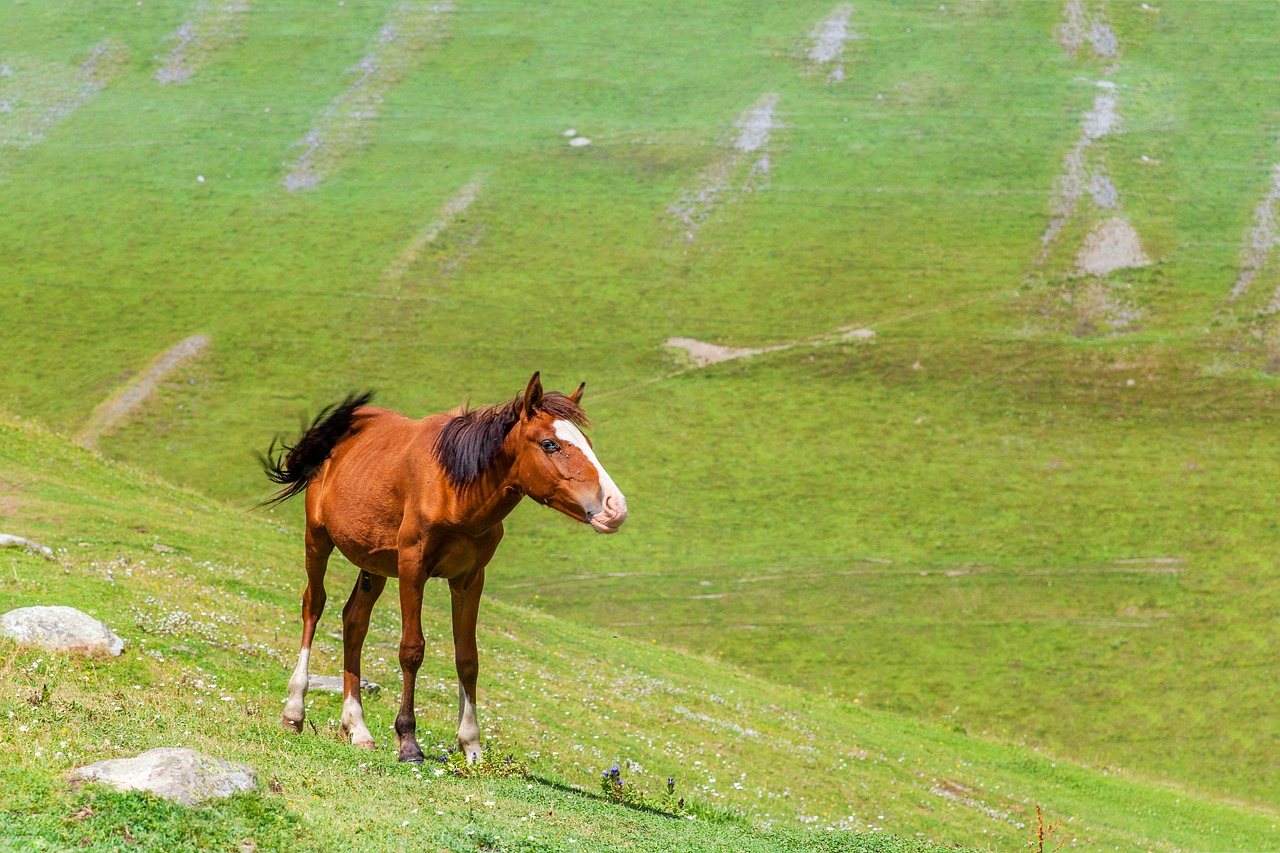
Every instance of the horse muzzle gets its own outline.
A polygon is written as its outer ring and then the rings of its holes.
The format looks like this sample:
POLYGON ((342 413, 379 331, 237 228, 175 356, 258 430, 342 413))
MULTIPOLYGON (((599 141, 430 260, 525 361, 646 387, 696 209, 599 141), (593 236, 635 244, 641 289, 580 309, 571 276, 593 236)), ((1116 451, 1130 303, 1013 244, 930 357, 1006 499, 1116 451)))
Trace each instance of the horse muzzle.
POLYGON ((628 515, 626 501, 620 494, 615 495, 606 495, 604 502, 604 508, 599 512, 588 514, 585 520, 596 532, 606 535, 616 533, 625 521, 628 515))

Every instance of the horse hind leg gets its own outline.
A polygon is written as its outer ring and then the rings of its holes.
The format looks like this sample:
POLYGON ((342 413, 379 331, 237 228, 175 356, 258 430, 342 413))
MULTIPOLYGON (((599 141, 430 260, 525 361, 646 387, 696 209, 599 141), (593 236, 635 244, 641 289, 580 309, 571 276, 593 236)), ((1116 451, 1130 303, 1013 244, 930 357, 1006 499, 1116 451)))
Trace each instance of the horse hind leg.
POLYGON ((308 582, 302 600, 303 633, 297 664, 288 684, 288 694, 281 720, 282 727, 294 731, 301 731, 305 715, 305 700, 308 684, 310 651, 317 623, 323 611, 326 599, 324 580, 328 558, 334 547, 326 534, 308 528, 306 542, 306 570, 308 582))
POLYGON ((353 746, 374 750, 375 742, 365 723, 361 699, 360 658, 363 644, 368 630, 372 608, 386 586, 387 578, 360 571, 352 593, 343 611, 344 669, 344 696, 340 725, 343 732, 349 735, 353 746))

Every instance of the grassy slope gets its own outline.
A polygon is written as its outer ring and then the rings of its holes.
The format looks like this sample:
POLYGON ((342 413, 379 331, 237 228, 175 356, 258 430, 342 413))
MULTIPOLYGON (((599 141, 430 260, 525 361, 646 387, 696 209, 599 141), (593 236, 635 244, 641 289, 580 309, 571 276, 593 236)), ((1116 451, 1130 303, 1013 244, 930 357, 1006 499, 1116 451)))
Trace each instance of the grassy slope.
POLYGON ((1127 133, 1099 141, 1128 213, 1160 264, 1125 276, 1146 319, 1133 335, 1076 340, 1038 313, 1057 290, 1088 220, 1073 221, 1044 271, 1033 268, 1048 196, 1102 68, 1068 59, 1051 40, 1057 6, 1026 3, 856 7, 849 79, 839 87, 802 75, 804 36, 830 5, 771 2, 744 16, 733 3, 651 3, 613 16, 568 0, 500 10, 460 4, 452 33, 387 100, 371 145, 319 191, 291 197, 280 190, 281 163, 350 74, 391 4, 259 4, 241 43, 183 87, 161 88, 149 78, 185 10, 167 3, 70 13, 64 4, 12 4, 0 45, 7 62, 76 64, 108 33, 131 47, 131 67, 30 151, 0 150, 0 228, 7 319, 26 333, 0 336, 0 404, 73 432, 102 397, 166 346, 198 330, 212 335, 211 353, 173 380, 136 423, 103 441, 106 451, 241 502, 263 494, 247 453, 297 414, 354 386, 377 385, 386 403, 418 413, 512 394, 536 366, 563 386, 586 377, 602 455, 635 504, 628 535, 604 542, 522 510, 490 584, 495 595, 642 638, 661 638, 821 692, 1035 742, 1103 766, 1115 764, 1263 803, 1280 793, 1275 684, 1274 460, 1266 427, 1278 403, 1271 380, 1234 367, 1259 362, 1238 340, 1256 322, 1245 306, 1224 314, 1241 236, 1267 183, 1276 137, 1275 8, 1265 3, 1165 4, 1158 16, 1109 4, 1125 53, 1115 73, 1127 133), (738 114, 770 90, 781 97, 768 189, 721 211, 688 246, 664 210, 713 158, 738 114), (876 344, 803 350, 643 385, 672 368, 660 341, 680 333, 743 346, 794 340, 854 322, 876 326, 876 344), (480 175, 485 187, 475 205, 391 293, 378 280, 382 269, 457 189, 480 175), (572 125, 596 142, 570 150, 560 133, 572 125))
MULTIPOLYGON (((10 549, 0 556, 0 608, 54 602, 81 606, 113 625, 129 642, 125 656, 105 663, 50 655, 0 643, 1 835, 13 840, 37 837, 73 844, 86 837, 105 848, 128 831, 154 847, 168 834, 223 847, 248 837, 263 845, 334 848, 357 826, 362 849, 394 848, 424 835, 449 849, 473 849, 502 837, 501 849, 686 849, 897 849, 908 842, 832 831, 841 829, 1007 848, 1023 844, 1034 803, 1043 803, 1078 848, 1263 849, 1277 816, 1074 765, 1029 751, 863 709, 857 703, 772 684, 731 667, 494 602, 484 607, 482 717, 491 747, 527 758, 531 778, 464 780, 397 765, 386 741, 374 756, 350 750, 336 735, 339 698, 312 693, 309 713, 318 730, 297 737, 280 732, 276 720, 296 638, 296 535, 262 518, 247 516, 69 446, 45 431, 9 419, 0 421, 0 460, 14 489, 5 495, 7 521, 59 550, 53 562, 10 549), (278 787, 189 820, 176 810, 98 791, 69 792, 60 775, 77 764, 163 745, 184 745, 250 764, 278 787), (701 819, 687 822, 607 804, 589 794, 601 768, 621 763, 629 780, 656 795, 667 775, 675 776, 701 819), (93 819, 67 819, 88 804, 93 819)), ((424 744, 450 742, 454 695, 443 599, 435 597, 427 627, 430 651, 419 688, 424 744)), ((395 683, 396 608, 381 607, 368 640, 366 676, 387 686, 395 683)), ((336 616, 323 621, 313 665, 323 672, 338 669, 340 643, 330 639, 336 616)), ((372 731, 387 732, 396 699, 381 693, 366 703, 372 731)), ((334 565, 330 583, 335 611, 351 567, 334 565)))

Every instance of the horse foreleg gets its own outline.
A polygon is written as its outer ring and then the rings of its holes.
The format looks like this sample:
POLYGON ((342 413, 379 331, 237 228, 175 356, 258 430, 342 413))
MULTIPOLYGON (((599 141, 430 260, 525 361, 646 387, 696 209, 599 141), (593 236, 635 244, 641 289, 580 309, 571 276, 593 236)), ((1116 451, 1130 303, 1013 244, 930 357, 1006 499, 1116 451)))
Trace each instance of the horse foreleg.
POLYGON ((326 599, 324 580, 328 558, 334 547, 327 535, 308 528, 306 536, 306 569, 308 582, 302 598, 303 629, 301 646, 295 669, 289 681, 287 698, 281 721, 282 726, 293 731, 301 731, 305 715, 305 699, 308 682, 309 655, 317 623, 323 611, 326 599))
POLYGON ((375 749, 375 742, 365 723, 361 699, 361 651, 368 630, 372 608, 385 587, 387 578, 362 571, 358 574, 354 589, 343 611, 344 666, 344 697, 340 725, 343 732, 349 734, 353 745, 368 749, 375 749))
POLYGON ((453 630, 455 646, 455 661, 459 684, 459 711, 457 743, 469 763, 479 760, 481 754, 480 733, 476 710, 476 687, 478 675, 478 654, 476 640, 476 630, 479 605, 484 582, 484 567, 480 566, 473 574, 450 582, 453 630))
POLYGON ((416 740, 416 718, 414 710, 414 698, 416 677, 424 656, 425 643, 421 625, 421 613, 425 573, 420 570, 406 572, 402 562, 399 581, 402 623, 402 635, 399 652, 399 661, 402 673, 402 701, 394 726, 397 736, 399 761, 419 764, 424 761, 424 756, 416 740))

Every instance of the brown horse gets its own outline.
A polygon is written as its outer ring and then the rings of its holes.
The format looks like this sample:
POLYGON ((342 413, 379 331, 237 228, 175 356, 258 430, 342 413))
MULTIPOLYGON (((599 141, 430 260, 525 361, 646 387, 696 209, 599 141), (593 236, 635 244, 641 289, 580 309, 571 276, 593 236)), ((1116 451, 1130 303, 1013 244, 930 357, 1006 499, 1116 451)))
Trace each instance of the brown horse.
POLYGON ((485 570, 503 535, 503 520, 526 495, 606 534, 617 532, 627 516, 626 500, 600 464, 581 429, 590 422, 579 404, 585 382, 571 396, 544 391, 535 372, 523 394, 506 404, 415 419, 368 405, 372 394, 354 395, 321 413, 294 446, 271 447, 261 461, 270 479, 286 487, 263 504, 279 503, 306 490, 305 562, 308 582, 302 601, 303 633, 297 665, 289 684, 282 725, 297 732, 302 729, 310 647, 326 598, 323 581, 329 555, 335 547, 361 571, 343 612, 344 694, 341 726, 354 745, 371 749, 376 745, 364 721, 360 695, 360 656, 373 606, 390 578, 398 578, 402 623, 399 659, 403 680, 401 703, 395 723, 400 761, 422 763, 414 711, 415 680, 424 655, 421 613, 424 584, 432 576, 449 582, 460 704, 457 743, 470 763, 481 751, 475 702, 478 667, 476 623, 485 570))

